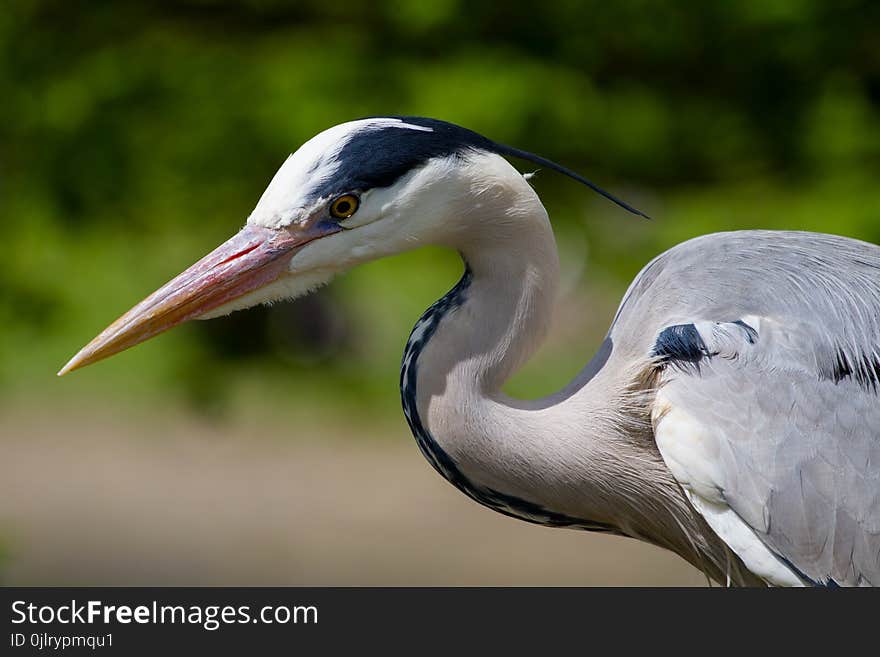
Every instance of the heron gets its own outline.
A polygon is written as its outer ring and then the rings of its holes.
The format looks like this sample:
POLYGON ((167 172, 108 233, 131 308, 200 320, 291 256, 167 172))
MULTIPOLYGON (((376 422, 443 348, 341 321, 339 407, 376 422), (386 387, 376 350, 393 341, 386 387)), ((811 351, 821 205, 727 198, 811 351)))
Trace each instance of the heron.
POLYGON ((311 138, 284 161, 239 232, 116 320, 63 366, 60 375, 108 357, 193 318, 207 319, 256 305, 300 297, 356 265, 430 244, 454 249, 462 256, 464 273, 456 285, 419 318, 405 346, 399 379, 403 411, 419 448, 434 469, 467 496, 497 512, 530 522, 632 537, 675 552, 715 582, 730 586, 868 586, 880 582, 880 246, 845 237, 797 231, 748 230, 703 235, 677 245, 649 261, 629 286, 596 353, 564 389, 537 400, 515 399, 501 391, 504 384, 533 354, 546 335, 556 301, 560 264, 550 219, 529 178, 508 161, 517 157, 576 179, 631 213, 643 213, 571 170, 536 154, 507 146, 453 123, 419 117, 383 116, 342 123, 311 138))

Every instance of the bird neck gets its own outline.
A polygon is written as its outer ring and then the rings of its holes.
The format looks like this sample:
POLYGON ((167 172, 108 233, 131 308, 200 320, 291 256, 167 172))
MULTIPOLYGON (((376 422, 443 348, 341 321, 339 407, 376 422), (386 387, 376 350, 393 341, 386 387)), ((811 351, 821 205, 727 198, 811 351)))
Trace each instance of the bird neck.
POLYGON ((478 222, 479 230, 470 234, 466 244, 457 245, 465 264, 465 272, 456 286, 423 314, 408 339, 401 370, 401 389, 404 412, 423 455, 444 477, 477 501, 500 512, 534 522, 558 526, 575 526, 610 532, 608 524, 560 511, 536 498, 532 477, 542 477, 541 450, 535 436, 512 435, 510 425, 522 411, 500 391, 503 384, 533 353, 546 333, 558 286, 559 265, 555 242, 546 213, 529 187, 523 183, 534 199, 531 213, 509 223, 488 215, 478 222))
MULTIPOLYGON (((471 217, 472 229, 457 247, 465 263, 465 272, 458 284, 420 317, 407 344, 401 370, 401 387, 404 412, 423 454, 440 473, 472 498, 502 513, 545 524, 613 531, 597 503, 595 512, 588 513, 579 500, 566 499, 572 489, 567 469, 583 464, 584 446, 601 449, 605 440, 580 440, 581 453, 571 454, 572 426, 552 398, 530 402, 515 401, 500 391, 504 383, 530 357, 545 336, 555 303, 559 276, 559 259, 547 213, 529 185, 520 178, 521 185, 506 185, 494 212, 484 204, 482 217, 471 217), (505 208, 517 208, 515 218, 505 208)), ((589 429, 589 417, 584 417, 579 436, 589 429)))
POLYGON ((547 213, 524 180, 515 204, 519 209, 515 222, 501 212, 481 217, 466 243, 455 244, 465 261, 465 273, 456 286, 422 315, 407 344, 400 374, 403 409, 420 449, 434 468, 471 498, 499 512, 536 523, 618 533, 640 538, 675 551, 705 571, 723 573, 724 546, 696 544, 694 537, 712 535, 689 506, 653 444, 646 393, 634 383, 648 364, 618 353, 608 338, 594 358, 569 386, 554 395, 534 401, 513 400, 500 391, 505 381, 531 356, 544 337, 553 312, 559 277, 558 256, 547 213), (702 562, 706 553, 715 555, 708 566, 702 562))
POLYGON ((559 282, 560 265, 554 236, 547 213, 535 192, 525 179, 501 157, 476 158, 463 177, 472 188, 458 197, 466 201, 457 206, 458 217, 448 222, 456 225, 444 243, 461 254, 466 269, 462 279, 450 292, 427 311, 419 323, 424 330, 427 319, 433 327, 430 344, 418 355, 426 365, 422 371, 420 385, 424 391, 434 392, 450 378, 471 395, 493 396, 530 357, 545 337, 553 314, 559 282))
POLYGON ((440 326, 435 347, 430 353, 433 372, 446 371, 472 394, 491 396, 497 395, 505 382, 527 362, 543 341, 549 329, 555 306, 559 283, 559 261, 554 236, 542 207, 540 214, 513 230, 510 226, 496 227, 490 239, 469 242, 459 248, 465 265, 461 303, 440 326))

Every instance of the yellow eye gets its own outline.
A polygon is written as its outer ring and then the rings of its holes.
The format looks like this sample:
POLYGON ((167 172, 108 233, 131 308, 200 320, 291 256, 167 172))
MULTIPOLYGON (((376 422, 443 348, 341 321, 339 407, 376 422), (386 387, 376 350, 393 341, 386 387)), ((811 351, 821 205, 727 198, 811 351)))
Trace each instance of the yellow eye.
POLYGON ((335 218, 342 219, 351 217, 356 211, 359 205, 359 200, 354 194, 345 194, 334 199, 330 206, 330 214, 335 218))

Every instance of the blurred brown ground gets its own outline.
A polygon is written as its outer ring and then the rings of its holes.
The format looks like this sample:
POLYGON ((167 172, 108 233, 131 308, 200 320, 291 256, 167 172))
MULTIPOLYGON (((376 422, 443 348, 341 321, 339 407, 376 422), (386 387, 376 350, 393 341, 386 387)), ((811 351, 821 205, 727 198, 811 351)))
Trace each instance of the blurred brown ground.
POLYGON ((266 424, 260 420, 226 426, 182 416, 137 417, 110 410, 54 410, 50 413, 20 408, 0 413, 0 531, 5 551, 0 582, 14 585, 705 585, 703 577, 678 557, 634 540, 543 528, 500 516, 473 503, 434 473, 420 455, 402 423, 388 430, 395 435, 353 438, 337 427, 331 431, 266 424))

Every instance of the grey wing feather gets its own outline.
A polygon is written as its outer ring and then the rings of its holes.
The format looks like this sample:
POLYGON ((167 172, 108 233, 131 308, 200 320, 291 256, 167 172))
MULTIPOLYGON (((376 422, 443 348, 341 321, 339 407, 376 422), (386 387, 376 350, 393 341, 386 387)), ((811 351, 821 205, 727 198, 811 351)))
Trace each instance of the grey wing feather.
POLYGON ((752 371, 736 362, 706 363, 698 374, 671 374, 664 394, 705 426, 711 427, 717 459, 719 493, 727 504, 755 531, 768 547, 814 583, 880 584, 880 408, 877 397, 852 383, 836 384, 782 371, 762 370, 752 371))
POLYGON ((710 430, 719 495, 777 556, 804 578, 817 583, 880 585, 880 248, 863 242, 825 235, 756 231, 709 236, 688 242, 658 258, 635 281, 623 303, 611 333, 616 342, 653 355, 661 371, 663 395, 710 430))

